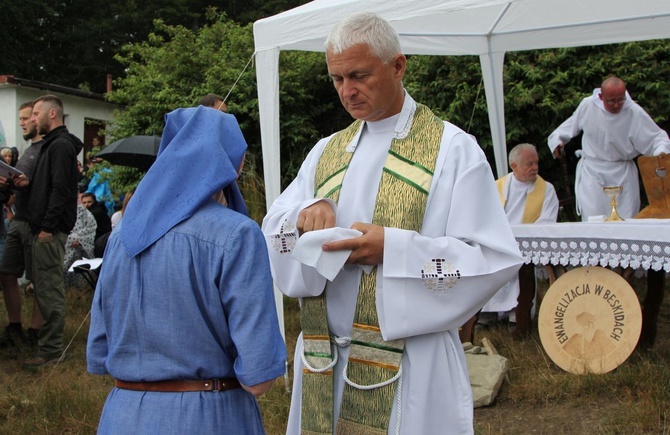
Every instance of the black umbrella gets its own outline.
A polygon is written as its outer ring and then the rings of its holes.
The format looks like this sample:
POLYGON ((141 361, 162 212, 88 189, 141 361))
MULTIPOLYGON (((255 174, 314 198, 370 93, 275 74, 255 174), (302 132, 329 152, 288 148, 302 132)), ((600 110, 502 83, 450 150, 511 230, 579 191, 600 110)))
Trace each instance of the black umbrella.
POLYGON ((96 156, 101 158, 115 165, 130 166, 146 171, 154 163, 159 147, 161 138, 157 136, 148 136, 140 135, 138 136, 132 136, 122 139, 116 141, 102 149, 96 156))

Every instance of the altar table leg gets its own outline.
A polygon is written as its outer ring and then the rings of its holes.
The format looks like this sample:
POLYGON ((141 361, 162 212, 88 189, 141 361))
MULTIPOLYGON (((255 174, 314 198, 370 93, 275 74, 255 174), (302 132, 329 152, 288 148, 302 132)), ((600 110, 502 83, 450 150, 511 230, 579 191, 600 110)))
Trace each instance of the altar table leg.
POLYGON ((642 305, 642 329, 637 348, 642 349, 650 349, 654 346, 657 330, 657 320, 661 305, 663 301, 665 281, 665 271, 662 270, 658 271, 649 270, 647 273, 647 293, 642 305))
POLYGON ((524 264, 519 271, 519 280, 520 290, 515 311, 516 317, 516 327, 512 333, 515 338, 522 338, 530 334, 531 330, 531 312, 533 300, 536 291, 535 272, 535 264, 524 264))

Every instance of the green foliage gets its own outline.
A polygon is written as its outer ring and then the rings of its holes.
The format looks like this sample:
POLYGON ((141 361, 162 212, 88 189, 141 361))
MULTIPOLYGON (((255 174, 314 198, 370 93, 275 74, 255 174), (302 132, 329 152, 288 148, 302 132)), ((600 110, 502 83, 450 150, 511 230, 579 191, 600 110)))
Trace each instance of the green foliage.
POLYGON ((0 56, 0 74, 9 74, 29 78, 24 75, 23 71, 34 67, 33 61, 36 60, 41 49, 39 32, 34 32, 34 27, 25 23, 35 23, 39 17, 41 12, 42 0, 26 0, 21 2, 3 2, 0 17, 0 41, 2 41, 2 56, 0 56))
POLYGON ((123 194, 130 191, 134 191, 145 173, 135 168, 120 166, 112 166, 106 163, 95 164, 93 171, 99 171, 98 166, 103 165, 107 167, 113 168, 112 172, 105 176, 109 180, 110 188, 114 195, 113 201, 117 202, 120 205, 119 197, 123 194))
MULTIPOLYGON (((8 3, 0 16, 0 36, 5 49, 0 60, 0 73, 99 92, 104 90, 105 74, 113 74, 116 89, 108 96, 110 100, 126 107, 119 114, 117 124, 108 130, 108 141, 133 134, 161 134, 164 114, 175 108, 194 105, 201 96, 209 92, 225 95, 232 89, 228 102, 231 113, 236 114, 255 159, 261 156, 257 95, 253 60, 252 21, 304 4, 306 0, 202 0, 136 1, 69 0, 58 2, 25 0, 19 4, 8 3)), ((539 145, 542 175, 551 181, 560 178, 558 164, 550 156, 544 144, 548 134, 574 111, 578 103, 609 74, 616 74, 626 80, 631 94, 664 129, 670 129, 670 82, 669 40, 659 40, 598 46, 506 53, 504 76, 506 129, 508 143, 530 142, 539 145)), ((284 187, 293 179, 305 155, 317 140, 345 126, 351 120, 339 103, 327 74, 323 53, 282 52, 280 58, 281 163, 284 187)), ((411 56, 404 83, 416 100, 428 105, 438 114, 476 136, 491 162, 493 158, 486 101, 478 57, 473 56, 411 56)), ((568 149, 578 147, 576 139, 568 149)))
POLYGON ((350 123, 351 119, 342 107, 328 75, 324 54, 307 52, 282 52, 280 58, 280 120, 282 179, 282 186, 286 186, 292 181, 305 157, 312 147, 321 137, 337 131, 350 123))
POLYGON ((9 6, 16 11, 4 9, 1 18, 0 34, 3 45, 11 49, 8 53, 3 53, 0 70, 5 74, 13 74, 19 77, 83 89, 101 93, 105 91, 106 75, 120 76, 124 73, 121 67, 112 57, 123 44, 144 40, 152 27, 152 20, 159 18, 171 23, 197 23, 204 12, 204 6, 195 7, 185 0, 172 0, 168 2, 155 0, 124 0, 112 2, 104 0, 71 0, 55 2, 41 0, 26 0, 9 6))
POLYGON ((3 2, 0 18, 0 39, 3 43, 3 50, 0 59, 0 74, 10 74, 21 78, 51 83, 101 93, 106 91, 106 75, 110 74, 117 79, 125 74, 124 67, 113 59, 122 46, 145 41, 153 28, 153 21, 157 18, 170 25, 196 29, 206 23, 209 11, 216 8, 237 22, 247 24, 259 19, 294 7, 306 2, 306 0, 125 0, 114 1, 102 0, 65 0, 56 2, 45 0, 23 0, 19 2, 3 2))
POLYGON ((244 168, 237 181, 239 187, 243 194, 245 202, 247 206, 248 216, 260 224, 266 213, 264 182, 258 174, 261 172, 258 167, 258 164, 253 155, 247 154, 245 161, 244 168))
MULTIPOLYGON (((176 108, 194 105, 202 95, 212 92, 228 97, 229 110, 238 118, 254 159, 260 162, 261 151, 256 79, 252 64, 253 44, 252 27, 239 25, 210 8, 207 24, 197 30, 168 25, 159 19, 147 40, 125 46, 116 59, 125 67, 126 76, 115 81, 116 88, 109 96, 110 101, 124 105, 126 110, 119 111, 116 124, 109 132, 113 139, 136 134, 162 134, 164 114, 176 108)), ((670 127, 669 113, 670 89, 663 85, 670 80, 670 62, 665 58, 670 42, 663 40, 590 47, 570 48, 507 53, 504 74, 506 133, 510 146, 523 142, 536 143, 540 152, 542 175, 560 188, 564 185, 562 170, 544 145, 548 136, 607 75, 617 74, 627 81, 630 93, 662 127, 670 127)), ((282 186, 286 186, 295 176, 305 156, 317 140, 346 126, 351 120, 340 104, 327 73, 324 54, 288 51, 280 54, 280 114, 282 186)), ((479 60, 477 56, 410 56, 404 84, 414 98, 432 108, 437 115, 454 123, 475 136, 492 164, 494 160, 487 107, 479 60)), ((579 141, 575 139, 568 149, 578 147, 579 141)), ((574 166, 575 160, 571 158, 568 165, 574 166)))
POLYGON ((161 135, 164 125, 164 115, 175 108, 193 106, 199 98, 209 92, 221 93, 225 85, 228 89, 236 79, 233 75, 243 69, 242 59, 253 52, 250 38, 240 38, 241 28, 232 22, 221 19, 210 25, 203 27, 196 33, 181 26, 169 26, 158 19, 155 23, 156 30, 150 34, 147 41, 125 46, 115 58, 126 67, 126 76, 115 81, 116 88, 108 95, 108 99, 126 107, 117 113, 116 122, 110 134, 116 139, 136 134, 161 135), (236 47, 233 56, 232 40, 236 47))
MULTIPOLYGON (((670 39, 589 47, 567 48, 506 53, 504 77, 506 132, 508 148, 522 142, 528 142, 537 145, 540 155, 540 169, 543 177, 562 186, 562 174, 558 163, 551 156, 545 141, 549 134, 575 110, 582 98, 587 97, 608 75, 617 75, 625 80, 630 94, 652 117, 663 128, 670 129, 670 86, 670 60, 667 56, 670 46, 670 39)), ((437 114, 461 127, 475 136, 493 164, 492 143, 485 97, 478 58, 473 56, 452 57, 430 56, 412 56, 408 62, 405 85, 415 99, 431 107, 437 114)), ((568 152, 579 147, 579 140, 572 140, 568 152)), ((573 167, 575 162, 572 158, 568 163, 573 167)))
MULTIPOLYGON (((146 41, 125 46, 116 59, 125 66, 126 76, 115 81, 115 88, 108 96, 109 100, 125 107, 117 112, 115 125, 110 128, 108 142, 116 139, 138 134, 161 135, 164 125, 164 115, 179 107, 194 106, 203 95, 212 92, 226 97, 230 112, 235 114, 246 138, 252 158, 260 161, 261 151, 256 78, 252 62, 253 48, 252 25, 242 26, 210 10, 210 23, 195 31, 179 26, 170 26, 159 20, 155 21, 155 29, 146 41)), ((313 144, 328 130, 335 131, 339 120, 349 121, 339 103, 327 73, 323 54, 300 52, 285 52, 280 57, 281 129, 282 135, 281 152, 285 185, 293 179, 301 162, 313 144), (333 113, 344 114, 339 118, 333 118, 333 113)))
MULTIPOLYGON (((179 26, 169 26, 159 19, 155 23, 155 29, 145 41, 125 46, 116 58, 126 68, 126 76, 115 81, 116 88, 107 95, 107 99, 124 107, 116 113, 116 122, 107 132, 108 142, 121 138, 140 134, 161 136, 163 130, 165 114, 177 108, 194 106, 201 97, 211 92, 226 96, 233 89, 228 100, 229 110, 235 113, 249 143, 251 154, 260 153, 260 146, 255 129, 257 121, 255 77, 252 69, 244 69, 254 52, 251 26, 242 27, 222 16, 212 13, 208 24, 195 31, 179 26), (238 84, 232 88, 239 76, 238 84)), ((112 183, 114 191, 121 192, 138 183, 141 173, 131 168, 115 167, 112 183)))

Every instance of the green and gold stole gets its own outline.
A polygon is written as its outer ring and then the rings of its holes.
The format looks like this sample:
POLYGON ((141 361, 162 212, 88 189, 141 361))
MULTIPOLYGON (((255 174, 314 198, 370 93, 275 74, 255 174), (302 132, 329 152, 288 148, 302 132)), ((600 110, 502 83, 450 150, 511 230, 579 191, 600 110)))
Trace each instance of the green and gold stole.
MULTIPOLYGON (((546 181, 538 175, 536 179, 534 190, 527 194, 522 221, 522 223, 533 223, 537 221, 541 215, 546 189, 546 181)), ((496 180, 496 184, 503 208, 505 207, 506 199, 504 192, 505 181, 507 177, 513 177, 512 173, 507 175, 496 180)))
MULTIPOLYGON (((362 275, 360 284, 351 340, 344 395, 336 428, 338 434, 386 434, 391 413, 404 345, 404 340, 386 341, 382 339, 376 308, 376 266, 371 273, 362 275), (361 389, 372 385, 379 385, 375 388, 361 389)), ((376 200, 372 223, 376 225, 420 231, 444 127, 444 123, 423 105, 418 105, 407 137, 393 139, 385 162, 376 200)), ((333 383, 332 368, 335 362, 336 345, 331 345, 326 312, 327 286, 319 297, 302 298, 301 315, 304 363, 302 386, 302 434, 333 434, 333 383)), ((356 121, 346 129, 336 134, 325 147, 318 163, 315 179, 316 192, 314 197, 332 199, 337 203, 346 171, 353 154, 345 150, 361 128, 362 122, 356 121)))

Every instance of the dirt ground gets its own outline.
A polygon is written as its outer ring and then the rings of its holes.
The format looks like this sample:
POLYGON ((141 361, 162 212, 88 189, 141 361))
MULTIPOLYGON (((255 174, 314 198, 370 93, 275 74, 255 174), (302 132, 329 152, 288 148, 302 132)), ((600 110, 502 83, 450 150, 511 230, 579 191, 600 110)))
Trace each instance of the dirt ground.
MULTIPOLYGON (((519 363, 509 372, 511 381, 504 383, 496 401, 490 406, 474 410, 477 435, 520 434, 586 434, 590 435, 611 434, 670 434, 670 358, 670 279, 666 278, 666 296, 660 311, 655 347, 649 355, 635 355, 638 361, 654 362, 640 367, 662 368, 664 374, 661 378, 668 393, 660 395, 659 403, 641 401, 642 405, 635 405, 637 397, 618 397, 606 388, 598 387, 596 395, 587 388, 585 398, 569 398, 570 391, 574 391, 574 375, 564 376, 565 382, 552 383, 552 389, 564 391, 559 400, 543 400, 545 383, 539 382, 540 387, 532 400, 526 400, 524 395, 519 394, 521 381, 527 379, 526 374, 540 380, 548 371, 553 376, 565 373, 556 368, 539 373, 519 363), (636 407, 651 408, 651 420, 652 431, 630 430, 624 410, 636 407), (618 423, 612 430, 612 415, 618 423)), ((28 374, 20 368, 21 359, 9 358, 0 354, 0 433, 93 433, 102 404, 110 387, 102 377, 83 377, 85 370, 85 334, 74 333, 90 304, 90 299, 74 299, 69 302, 77 301, 75 307, 69 306, 71 314, 78 314, 69 324, 68 336, 77 335, 78 339, 70 356, 63 366, 58 369, 59 377, 39 376, 28 374), (2 412, 13 406, 23 409, 24 397, 38 397, 34 391, 48 378, 55 391, 68 399, 67 412, 58 412, 49 431, 17 430, 17 425, 2 412), (81 395, 79 382, 83 382, 90 391, 88 395, 81 395), (77 414, 72 411, 70 401, 77 401, 77 414)), ((283 434, 289 399, 288 394, 282 394, 281 388, 275 387, 273 396, 267 398, 270 416, 264 416, 269 434, 283 434)), ((503 350, 517 349, 517 353, 524 356, 531 354, 544 365, 544 360, 533 341, 539 341, 536 324, 533 339, 521 344, 509 341, 498 348, 505 357, 503 350)), ((293 347, 298 329, 297 302, 291 299, 285 306, 292 314, 286 317, 289 355, 293 355, 293 347)), ((44 401, 38 401, 35 409, 24 410, 24 418, 39 421, 45 420, 44 401)), ((643 387, 635 390, 644 396, 645 391, 643 387)), ((0 321, 7 321, 0 312, 0 321)))
MULTIPOLYGON (((496 401, 491 406, 475 409, 475 419, 477 434, 622 434, 670 434, 670 427, 666 427, 666 421, 670 420, 670 416, 666 416, 659 424, 659 430, 645 431, 623 429, 619 430, 603 429, 603 416, 617 415, 621 411, 622 403, 616 395, 601 395, 594 401, 575 400, 549 405, 525 405, 506 398, 505 389, 510 388, 509 384, 504 383, 496 401)), ((657 334, 653 350, 641 353, 637 350, 629 359, 637 355, 638 358, 657 358, 661 355, 665 365, 669 364, 666 357, 670 354, 670 301, 668 295, 668 279, 666 275, 666 284, 665 297, 659 314, 657 334)), ((535 335, 537 340, 537 329, 535 324, 535 335)), ((670 392, 670 384, 665 386, 670 392)), ((664 404, 665 410, 670 405, 664 404)))

